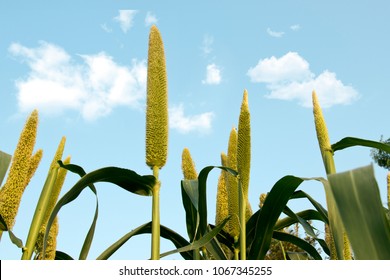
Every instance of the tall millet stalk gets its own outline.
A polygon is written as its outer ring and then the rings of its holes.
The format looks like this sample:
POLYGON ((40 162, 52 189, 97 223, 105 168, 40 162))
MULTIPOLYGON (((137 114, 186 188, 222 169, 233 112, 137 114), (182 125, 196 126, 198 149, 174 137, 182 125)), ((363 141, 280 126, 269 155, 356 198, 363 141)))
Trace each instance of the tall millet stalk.
POLYGON ((149 40, 148 57, 147 80, 146 123, 146 164, 153 170, 153 174, 156 178, 156 184, 153 188, 152 201, 152 238, 151 259, 158 260, 160 253, 160 210, 159 195, 160 191, 159 170, 166 164, 168 149, 168 91, 164 49, 162 39, 159 30, 154 24, 150 29, 149 40))

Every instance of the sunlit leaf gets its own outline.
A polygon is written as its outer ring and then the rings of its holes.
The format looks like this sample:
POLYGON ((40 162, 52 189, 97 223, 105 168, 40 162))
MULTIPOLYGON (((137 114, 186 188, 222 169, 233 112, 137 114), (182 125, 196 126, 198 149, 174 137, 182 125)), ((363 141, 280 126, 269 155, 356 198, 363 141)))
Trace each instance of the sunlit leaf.
POLYGON ((198 207, 199 215, 199 227, 201 234, 206 233, 208 224, 207 219, 207 201, 206 197, 207 197, 206 191, 207 187, 207 179, 209 174, 214 168, 218 168, 226 171, 235 176, 239 175, 238 174, 235 170, 225 167, 221 166, 208 166, 204 168, 203 168, 199 174, 198 177, 198 184, 199 197, 198 195, 199 203, 198 207))
POLYGON ((312 256, 313 259, 318 260, 322 260, 321 256, 318 252, 316 248, 304 240, 294 235, 290 234, 284 232, 274 231, 273 236, 274 239, 291 243, 297 246, 312 256))
MULTIPOLYGON (((109 258, 122 246, 131 238, 138 235, 143 234, 147 234, 145 233, 151 234, 151 222, 149 222, 140 226, 126 234, 108 248, 102 253, 98 256, 97 260, 106 260, 109 258)), ((160 225, 160 233, 161 237, 166 239, 172 242, 175 246, 177 248, 188 246, 190 243, 186 240, 180 235, 172 230, 164 226, 160 225)), ((190 260, 192 259, 192 254, 188 252, 180 252, 183 258, 190 260)))
POLYGON ((388 153, 390 153, 390 145, 380 142, 362 139, 358 138, 351 137, 347 137, 345 138, 344 138, 338 142, 331 145, 333 151, 336 151, 355 146, 363 146, 377 149, 382 150, 388 153))
POLYGON ((380 259, 390 259, 390 226, 383 208, 377 183, 374 176, 373 165, 364 167, 345 172, 334 174, 328 176, 330 186, 337 209, 350 242, 354 255, 355 259, 367 259, 371 260, 380 259))
POLYGON ((199 217, 197 209, 198 207, 198 180, 182 180, 181 183, 182 200, 183 206, 185 210, 186 216, 186 226, 188 235, 191 242, 194 240, 196 235, 198 231, 199 221, 199 217))
POLYGON ((172 254, 179 253, 180 253, 193 250, 198 249, 204 246, 212 240, 222 229, 229 219, 229 217, 228 217, 220 224, 214 228, 210 231, 206 232, 206 234, 199 239, 188 245, 177 249, 175 250, 169 251, 165 253, 161 254, 161 258, 172 254))

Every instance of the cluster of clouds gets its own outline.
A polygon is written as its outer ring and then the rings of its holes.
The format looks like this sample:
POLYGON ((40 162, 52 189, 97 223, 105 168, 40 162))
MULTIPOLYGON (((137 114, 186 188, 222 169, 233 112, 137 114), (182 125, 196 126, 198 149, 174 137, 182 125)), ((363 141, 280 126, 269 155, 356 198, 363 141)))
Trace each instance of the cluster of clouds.
POLYGON ((335 73, 327 70, 316 76, 310 69, 309 63, 296 52, 289 52, 279 58, 273 56, 265 59, 260 59, 256 66, 249 69, 247 73, 253 83, 264 83, 270 92, 267 96, 268 98, 292 101, 296 101, 303 107, 312 107, 311 94, 314 89, 315 90, 322 107, 330 107, 336 105, 343 105, 351 103, 359 98, 358 92, 351 86, 345 85, 337 78, 335 73))
MULTIPOLYGON (((219 85, 222 81, 222 74, 221 67, 214 62, 210 63, 206 66, 206 73, 205 77, 202 81, 202 84, 207 85, 219 85)), ((214 42, 214 38, 210 35, 209 34, 205 34, 203 40, 201 49, 204 57, 207 57, 212 53, 213 49, 212 47, 214 42)))
MULTIPOLYGON (((283 31, 278 31, 272 30, 269 26, 266 31, 268 35, 272 37, 279 38, 283 37, 286 33, 283 31)), ((293 24, 295 25, 292 25, 288 28, 292 31, 297 31, 301 29, 301 26, 298 24, 293 24)))
MULTIPOLYGON (((139 12, 138 10, 118 10, 118 15, 112 18, 112 20, 116 23, 118 23, 123 33, 127 33, 134 25, 134 21, 136 16, 139 12)), ((145 26, 150 26, 154 24, 157 24, 158 20, 155 14, 150 11, 148 11, 144 19, 145 26)), ((106 23, 102 23, 101 27, 105 32, 110 33, 114 30, 113 29, 109 27, 110 26, 106 23)))
MULTIPOLYGON (((30 48, 17 43, 10 44, 8 51, 11 55, 18 58, 29 66, 29 71, 27 75, 15 81, 17 92, 18 108, 23 112, 28 112, 37 107, 44 114, 60 115, 66 111, 71 110, 79 112, 85 121, 92 121, 108 115, 118 106, 126 106, 143 112, 145 106, 147 71, 147 63, 145 59, 139 60, 133 59, 130 65, 122 65, 114 61, 113 57, 103 52, 95 54, 79 55, 71 55, 59 46, 41 40, 36 48, 30 48)), ((358 92, 351 86, 345 85, 337 78, 335 73, 328 70, 324 71, 318 75, 312 72, 308 61, 295 52, 290 52, 278 58, 274 56, 260 59, 256 65, 250 68, 246 73, 252 83, 264 83, 269 91, 266 97, 274 99, 294 101, 304 107, 311 107, 311 92, 315 89, 322 106, 327 107, 342 104, 349 104, 359 97, 358 92)), ((169 107, 170 121, 170 127, 183 134, 193 132, 205 133, 210 132, 215 115, 212 111, 193 115, 186 115, 183 104, 174 104, 169 107)), ((135 10, 120 10, 112 20, 117 23, 124 34, 134 26, 134 18, 139 12, 135 10)), ((223 81, 221 67, 212 61, 206 65, 206 74, 201 83, 205 85, 218 85, 223 81)), ((214 38, 206 33, 203 39, 201 50, 204 57, 208 60, 213 51, 214 38)), ((153 13, 147 12, 144 22, 146 26, 157 23, 158 19, 153 13)), ((278 37, 283 36, 284 32, 278 32, 267 29, 269 36, 278 37)), ((107 24, 102 24, 102 29, 106 32, 113 32, 107 24)), ((291 25, 290 30, 295 31, 300 29, 300 25, 291 25)))
POLYGON ((110 56, 103 52, 91 55, 79 55, 74 59, 61 47, 42 41, 37 48, 29 48, 17 43, 10 44, 9 51, 13 56, 18 57, 27 64, 30 70, 27 76, 16 81, 18 107, 23 112, 28 112, 35 108, 39 108, 43 112, 49 114, 61 114, 67 110, 78 110, 84 119, 91 121, 107 115, 111 112, 114 107, 121 105, 125 105, 135 108, 140 108, 145 95, 147 66, 145 60, 133 60, 131 66, 119 65, 110 56))
MULTIPOLYGON (((141 60, 134 59, 130 65, 122 65, 114 61, 113 57, 104 52, 95 54, 79 55, 72 56, 61 47, 41 40, 36 48, 30 48, 18 43, 12 43, 8 50, 11 55, 27 64, 29 71, 26 76, 15 81, 17 92, 18 109, 26 114, 37 107, 41 113, 48 115, 61 115, 67 111, 74 111, 79 112, 84 120, 93 121, 108 115, 118 106, 126 106, 143 112, 145 106, 147 71, 147 63, 145 59, 141 60)), ((185 115, 183 104, 169 106, 170 127, 181 133, 187 133, 195 131, 203 133, 210 131, 214 113, 210 112, 192 115, 185 115)), ((113 20, 118 23, 124 33, 128 32, 132 27, 138 11, 134 10, 120 10, 113 20)), ((219 83, 219 74, 211 73, 219 70, 211 65, 210 74, 205 81, 206 85, 219 83)), ((157 18, 153 13, 147 12, 145 19, 145 27, 157 23, 157 18)), ((107 24, 102 24, 102 29, 106 32, 113 32, 107 24)))

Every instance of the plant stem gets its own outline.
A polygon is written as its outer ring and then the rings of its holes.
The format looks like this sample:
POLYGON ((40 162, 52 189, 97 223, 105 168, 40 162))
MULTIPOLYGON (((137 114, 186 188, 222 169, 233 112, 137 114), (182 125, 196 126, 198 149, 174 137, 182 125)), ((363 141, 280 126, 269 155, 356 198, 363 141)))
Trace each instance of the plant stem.
POLYGON ((246 260, 246 199, 243 190, 240 177, 239 179, 238 177, 239 198, 239 211, 240 231, 240 259, 242 260, 246 260))
POLYGON ((234 260, 239 260, 239 251, 240 253, 239 246, 237 245, 238 241, 238 236, 235 236, 234 239, 234 260))
POLYGON ((33 218, 29 231, 27 239, 25 248, 23 250, 22 260, 30 260, 32 256, 38 235, 49 204, 51 195, 57 176, 58 171, 58 167, 51 169, 48 175, 41 193, 33 218))
POLYGON ((160 204, 159 198, 160 188, 160 182, 158 179, 159 173, 159 169, 156 165, 153 168, 153 174, 156 178, 157 182, 153 189, 152 200, 152 238, 151 259, 154 260, 159 260, 160 256, 160 208, 159 204, 160 204))

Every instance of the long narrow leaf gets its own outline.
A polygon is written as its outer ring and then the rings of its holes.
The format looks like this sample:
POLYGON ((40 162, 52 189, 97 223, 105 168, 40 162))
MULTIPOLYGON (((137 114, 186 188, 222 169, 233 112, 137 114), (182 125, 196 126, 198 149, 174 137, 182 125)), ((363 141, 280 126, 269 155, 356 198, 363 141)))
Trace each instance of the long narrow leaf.
MULTIPOLYGON (((296 215, 305 220, 316 220, 324 222, 323 217, 319 212, 311 209, 307 209, 296 213, 296 215)), ((284 228, 288 227, 298 222, 299 222, 297 218, 288 216, 282 219, 279 219, 275 225, 274 230, 280 230, 284 228)))
POLYGON ((390 227, 388 222, 381 202, 379 190, 374 175, 373 165, 345 172, 329 175, 329 182, 333 197, 353 250, 355 259, 390 259, 390 227))
MULTIPOLYGON (((150 175, 146 176, 142 176, 131 170, 115 167, 107 167, 96 170, 86 174, 81 167, 72 164, 68 165, 64 165, 59 162, 60 166, 78 174, 82 177, 56 204, 49 219, 46 231, 46 235, 60 209, 67 204, 76 199, 83 190, 88 187, 96 194, 93 184, 99 182, 105 182, 112 183, 130 192, 141 195, 150 195, 155 182, 155 177, 150 175)), ((86 258, 91 245, 96 224, 98 205, 97 203, 93 222, 89 230, 80 253, 80 258, 82 259, 86 258)))
POLYGON ((318 252, 315 247, 314 247, 310 244, 302 239, 293 235, 283 232, 274 231, 273 234, 273 238, 282 241, 289 242, 297 246, 309 254, 316 260, 322 260, 321 256, 318 252))
POLYGON ((208 227, 207 218, 207 204, 206 193, 207 179, 209 172, 215 168, 218 168, 226 171, 230 173, 235 176, 239 175, 238 174, 237 171, 233 170, 233 169, 221 166, 208 166, 204 168, 203 168, 199 174, 198 177, 198 190, 199 192, 198 197, 199 201, 198 208, 197 208, 199 212, 199 225, 200 233, 203 234, 207 231, 207 225, 208 227))
POLYGON ((324 239, 318 238, 314 231, 312 226, 308 223, 306 219, 301 218, 300 216, 296 214, 290 209, 286 206, 285 210, 284 211, 288 216, 293 217, 297 220, 299 224, 301 224, 305 231, 307 235, 316 240, 321 246, 324 249, 325 253, 329 255, 330 253, 329 249, 324 239))
POLYGON ((186 226, 188 235, 191 242, 196 238, 197 233, 199 233, 198 229, 199 225, 198 202, 198 180, 182 180, 181 183, 182 200, 183 206, 185 210, 186 216, 186 226))
MULTIPOLYGON (((122 246, 131 238, 138 235, 147 233, 151 234, 151 222, 149 222, 140 226, 126 234, 108 248, 97 257, 97 260, 106 260, 110 257, 122 246)), ((161 225, 160 230, 161 237, 171 241, 177 248, 188 246, 190 243, 186 240, 180 235, 172 230, 166 227, 161 225)), ((192 254, 188 252, 181 252, 181 254, 184 259, 191 260, 192 258, 192 254)))
MULTIPOLYGON (((305 192, 301 190, 297 190, 292 196, 291 199, 300 198, 307 198, 315 208, 321 216, 323 222, 328 223, 328 211, 319 203, 309 195, 305 192)), ((322 180, 319 178, 315 178, 315 180, 320 181, 322 180)))
POLYGON ((250 250, 248 253, 248 259, 264 259, 270 245, 274 227, 279 217, 291 196, 303 181, 302 178, 291 176, 285 176, 276 183, 268 194, 263 206, 260 210, 255 223, 254 237, 251 239, 250 250))
POLYGON ((201 238, 186 246, 161 254, 161 258, 172 254, 179 253, 180 253, 193 250, 198 249, 204 246, 212 240, 222 229, 229 219, 231 217, 228 217, 220 224, 214 228, 210 231, 209 231, 203 236, 201 238))
MULTIPOLYGON (((98 216, 98 212, 99 212, 97 191, 94 185, 90 183, 89 187, 95 195, 96 199, 96 204, 94 217, 83 244, 79 257, 80 260, 84 260, 87 258, 92 242, 96 226, 98 216)), ((71 164, 63 164, 62 160, 58 162, 61 167, 66 169, 72 172, 77 174, 81 177, 82 177, 87 174, 83 168, 77 165, 71 164)))
POLYGON ((344 138, 338 142, 331 145, 333 151, 336 151, 355 146, 363 146, 367 147, 374 148, 385 151, 385 152, 390 153, 390 145, 383 143, 375 141, 368 140, 357 138, 351 137, 347 137, 345 138, 344 138))

